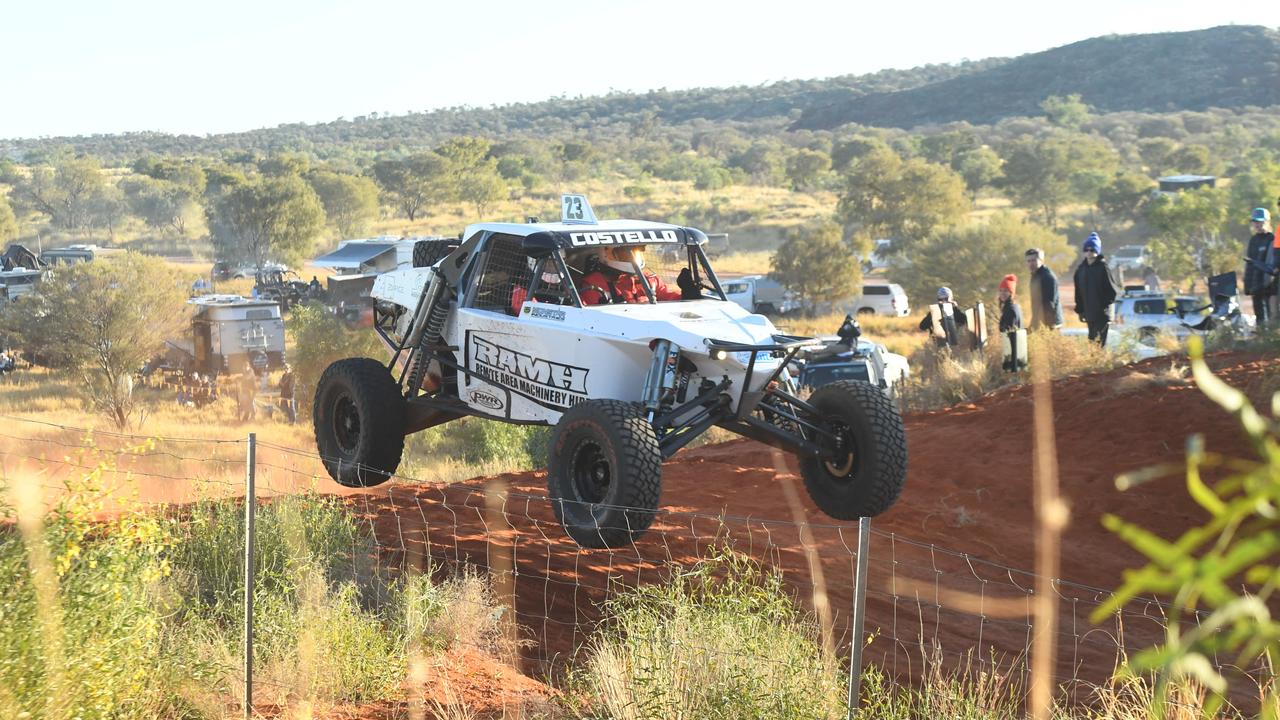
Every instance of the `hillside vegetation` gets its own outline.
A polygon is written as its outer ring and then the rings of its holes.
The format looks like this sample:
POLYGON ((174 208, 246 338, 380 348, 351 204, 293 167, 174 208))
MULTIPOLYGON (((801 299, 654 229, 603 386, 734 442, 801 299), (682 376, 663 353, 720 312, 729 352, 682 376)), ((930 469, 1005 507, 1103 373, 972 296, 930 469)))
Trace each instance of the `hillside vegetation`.
POLYGON ((1098 37, 1022 57, 977 71, 909 88, 871 93, 853 93, 829 105, 806 108, 794 127, 798 129, 831 129, 847 123, 906 128, 959 121, 986 125, 1008 117, 1033 115, 1047 96, 1077 94, 1098 111, 1164 112, 1177 109, 1199 111, 1215 108, 1265 107, 1280 104, 1280 32, 1258 26, 1224 26, 1199 31, 1098 37))
POLYGON ((181 258, 303 262, 345 239, 374 233, 455 235, 471 222, 556 217, 558 192, 589 192, 600 217, 667 221, 730 234, 733 251, 754 251, 750 262, 731 257, 725 264, 742 272, 769 272, 813 303, 841 300, 862 282, 860 267, 875 239, 893 239, 888 278, 903 285, 917 306, 945 283, 963 298, 991 297, 1000 276, 1023 271, 1022 250, 1042 246, 1053 268, 1069 273, 1080 240, 1091 231, 1102 233, 1107 251, 1131 243, 1147 244, 1160 277, 1184 287, 1239 266, 1251 208, 1273 206, 1280 191, 1280 114, 1263 106, 1277 104, 1277 33, 1260 27, 1226 27, 1186 33, 1098 38, 1022 57, 754 87, 621 94, 482 109, 460 108, 400 116, 375 116, 206 137, 135 134, 0 142, 0 242, 20 241, 38 250, 85 241, 181 258), (1156 177, 1174 172, 1223 176, 1218 187, 1167 197, 1153 196, 1156 177), (926 117, 883 113, 862 126, 839 114, 852 97, 866 107, 932 113, 926 117), (788 258, 812 258, 819 266, 778 267, 773 261, 784 246, 788 258), (987 124, 936 123, 967 116, 987 124))
POLYGON ((775 134, 785 128, 827 130, 848 124, 903 128, 960 121, 984 125, 1004 118, 1038 115, 1038 106, 1047 96, 1077 94, 1100 112, 1161 112, 1256 108, 1280 104, 1280 33, 1260 26, 1227 26, 1188 32, 1098 37, 1012 59, 996 58, 819 79, 784 81, 756 86, 608 94, 596 97, 559 97, 540 102, 484 108, 459 107, 401 115, 374 113, 319 123, 294 123, 243 132, 201 136, 151 132, 30 139, 0 139, 0 157, 40 156, 67 145, 112 161, 128 161, 141 154, 176 155, 294 151, 313 153, 321 157, 393 150, 403 145, 432 146, 456 135, 555 137, 568 135, 595 142, 664 136, 663 126, 682 126, 682 135, 729 127, 754 134, 775 134))

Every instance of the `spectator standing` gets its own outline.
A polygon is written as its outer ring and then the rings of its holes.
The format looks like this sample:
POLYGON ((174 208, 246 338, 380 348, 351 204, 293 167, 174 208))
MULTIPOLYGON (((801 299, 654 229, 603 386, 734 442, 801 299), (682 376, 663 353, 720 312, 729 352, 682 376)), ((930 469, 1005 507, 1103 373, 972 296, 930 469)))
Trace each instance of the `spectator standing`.
POLYGON ((1039 248, 1031 248, 1024 253, 1029 275, 1030 305, 1031 316, 1030 329, 1034 330, 1039 328, 1058 329, 1063 323, 1063 315, 1060 302, 1058 281, 1055 274, 1044 264, 1044 251, 1039 248))
POLYGON ((837 332, 837 336, 839 339, 839 343, 850 349, 853 348, 857 340, 862 335, 859 323, 855 320, 851 314, 847 314, 837 332))
POLYGON ((290 365, 285 363, 283 372, 278 385, 280 405, 290 424, 295 424, 297 419, 295 394, 296 384, 296 377, 290 365))
POLYGON ((1160 292, 1161 285, 1158 275, 1153 267, 1149 265, 1143 269, 1143 282, 1147 291, 1154 292, 1160 292))
POLYGON ((999 284, 998 293, 999 304, 1001 311, 999 323, 999 331, 1003 333, 1012 332, 1023 328, 1023 318, 1021 309, 1016 300, 1017 276, 1012 274, 1005 276, 999 284))
POLYGON ((1275 237, 1270 226, 1270 213, 1264 208, 1254 208, 1250 218, 1250 226, 1253 234, 1247 244, 1245 254, 1246 262, 1244 276, 1244 293, 1251 296, 1256 323, 1259 329, 1272 325, 1271 298, 1276 295, 1276 277, 1273 269, 1276 263, 1275 237))
POLYGON ((919 324, 919 328, 932 334, 938 347, 954 347, 959 343, 959 328, 967 326, 966 318, 953 301, 952 291, 946 286, 939 288, 937 295, 937 304, 931 307, 919 324), (935 308, 937 312, 938 322, 934 325, 935 308))
POLYGON ((1023 318, 1021 309, 1016 300, 1017 279, 1015 275, 1009 274, 1004 277, 1000 283, 998 290, 998 297, 1000 309, 999 332, 1009 336, 1009 344, 1012 351, 1010 356, 1003 364, 1003 369, 1010 372, 1016 372, 1021 369, 1019 361, 1018 336, 1018 331, 1023 329, 1023 318))
POLYGON ((239 409, 239 418, 242 422, 253 421, 256 415, 255 403, 258 383, 253 370, 251 366, 246 366, 240 378, 237 397, 239 409))
POLYGON ((1081 321, 1087 323, 1089 340, 1105 346, 1110 322, 1112 317, 1112 306, 1116 298, 1122 291, 1122 287, 1114 271, 1109 265, 1102 253, 1100 236, 1094 231, 1083 243, 1084 260, 1077 269, 1074 276, 1075 294, 1075 310, 1081 321))

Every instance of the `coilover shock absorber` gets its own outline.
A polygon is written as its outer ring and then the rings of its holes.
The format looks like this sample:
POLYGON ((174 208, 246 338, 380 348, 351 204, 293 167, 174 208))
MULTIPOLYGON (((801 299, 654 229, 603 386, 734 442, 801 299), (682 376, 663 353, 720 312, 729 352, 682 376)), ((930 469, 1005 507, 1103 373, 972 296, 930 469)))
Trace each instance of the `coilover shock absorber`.
POLYGON ((421 322, 415 322, 410 332, 409 345, 414 348, 413 366, 409 375, 407 385, 404 389, 406 398, 416 397, 423 384, 432 356, 431 347, 440 344, 451 303, 446 284, 443 277, 436 275, 424 290, 424 296, 421 308, 421 322))

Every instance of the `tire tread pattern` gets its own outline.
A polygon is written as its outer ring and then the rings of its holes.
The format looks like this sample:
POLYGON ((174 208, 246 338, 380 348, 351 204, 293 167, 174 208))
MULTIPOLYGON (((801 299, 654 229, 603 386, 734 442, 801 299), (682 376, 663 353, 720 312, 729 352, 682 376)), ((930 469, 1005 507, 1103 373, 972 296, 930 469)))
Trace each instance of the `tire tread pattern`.
POLYGON ((386 481, 398 468, 404 449, 405 404, 398 385, 385 365, 371 358, 346 358, 330 364, 318 381, 313 413, 318 448, 327 471, 334 480, 343 486, 356 488, 373 486, 386 481), (324 394, 336 385, 344 386, 353 397, 361 416, 361 435, 356 453, 360 457, 339 459, 342 454, 335 441, 331 441, 324 424, 331 421, 322 417, 326 409, 324 394))
POLYGON ((457 245, 454 241, 445 239, 439 240, 420 240, 414 243, 412 258, 412 263, 415 268, 429 267, 433 265, 439 260, 449 254, 457 245))
POLYGON ((629 544, 645 532, 652 522, 660 501, 662 472, 662 456, 656 435, 635 403, 616 400, 591 400, 566 410, 557 425, 549 448, 548 479, 551 498, 568 502, 554 502, 556 515, 568 534, 583 547, 614 548, 629 544), (618 468, 615 473, 615 482, 618 486, 610 504, 604 508, 604 522, 598 525, 594 521, 582 522, 582 515, 591 516, 585 507, 572 508, 582 503, 572 500, 569 470, 557 454, 564 433, 575 432, 574 426, 583 421, 605 422, 612 428, 604 430, 616 444, 618 468))
POLYGON ((847 520, 878 515, 888 510, 900 496, 906 481, 908 457, 905 427, 895 404, 878 388, 868 383, 855 380, 839 380, 820 387, 810 399, 810 403, 820 406, 829 402, 840 402, 834 396, 841 395, 858 405, 869 426, 874 444, 868 476, 857 478, 853 503, 837 502, 827 487, 832 483, 821 459, 809 458, 801 461, 802 473, 809 495, 824 513, 836 519, 847 520))

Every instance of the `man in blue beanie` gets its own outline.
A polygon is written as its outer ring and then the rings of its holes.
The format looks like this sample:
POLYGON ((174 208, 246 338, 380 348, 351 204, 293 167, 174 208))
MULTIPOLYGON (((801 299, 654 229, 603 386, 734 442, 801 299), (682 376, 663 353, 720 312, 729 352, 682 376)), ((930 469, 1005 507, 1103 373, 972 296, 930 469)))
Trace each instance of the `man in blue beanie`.
POLYGON ((1100 237, 1094 231, 1083 243, 1084 262, 1079 265, 1074 276, 1074 286, 1076 312, 1082 322, 1087 323, 1089 339, 1104 347, 1112 315, 1112 306, 1116 298, 1122 291, 1122 286, 1117 276, 1102 254, 1100 237))

